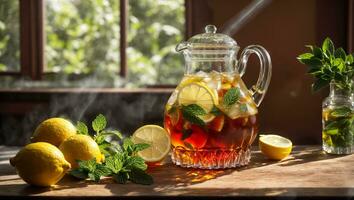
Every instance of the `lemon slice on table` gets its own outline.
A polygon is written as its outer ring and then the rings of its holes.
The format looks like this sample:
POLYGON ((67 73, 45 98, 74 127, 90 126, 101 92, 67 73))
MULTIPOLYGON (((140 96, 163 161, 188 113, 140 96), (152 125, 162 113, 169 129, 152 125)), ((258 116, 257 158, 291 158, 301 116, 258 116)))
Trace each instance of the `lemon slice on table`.
MULTIPOLYGON (((195 83, 192 83, 188 84, 181 88, 177 98, 180 105, 185 105, 196 104, 203 108, 204 109, 206 113, 209 113, 215 105, 217 105, 218 101, 217 97, 212 91, 212 90, 205 85, 201 83, 193 82, 195 83)), ((208 122, 212 121, 215 116, 210 114, 207 114, 208 115, 203 115, 199 116, 204 122, 208 122)))
POLYGON ((288 139, 278 135, 274 135, 271 134, 267 135, 260 135, 259 142, 259 147, 262 153, 268 157, 269 158, 275 160, 281 160, 285 158, 291 153, 292 147, 292 142, 288 139))
POLYGON ((159 126, 155 125, 145 125, 136 130, 132 136, 132 141, 135 143, 146 143, 150 145, 151 146, 146 149, 138 152, 138 155, 143 158, 146 162, 157 162, 162 160, 166 157, 170 150, 171 144, 170 137, 166 130, 163 128, 159 126))

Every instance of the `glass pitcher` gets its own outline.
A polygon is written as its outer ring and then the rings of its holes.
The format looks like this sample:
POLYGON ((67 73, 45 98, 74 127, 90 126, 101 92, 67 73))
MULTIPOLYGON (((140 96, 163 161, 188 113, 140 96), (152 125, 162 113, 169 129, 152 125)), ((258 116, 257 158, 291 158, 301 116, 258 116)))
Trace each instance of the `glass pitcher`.
POLYGON ((236 57, 239 47, 234 39, 224 34, 216 33, 216 27, 208 24, 205 28, 205 33, 193 36, 188 41, 177 44, 176 52, 182 52, 185 58, 185 73, 183 78, 172 94, 165 107, 164 120, 164 126, 170 135, 172 146, 172 161, 178 166, 208 169, 231 168, 247 165, 250 159, 250 146, 256 137, 258 130, 257 114, 259 106, 267 90, 271 77, 271 60, 267 51, 259 45, 252 45, 245 48, 241 54, 240 61, 236 57), (241 78, 245 72, 247 60, 253 52, 260 58, 260 73, 257 83, 248 90, 241 78))

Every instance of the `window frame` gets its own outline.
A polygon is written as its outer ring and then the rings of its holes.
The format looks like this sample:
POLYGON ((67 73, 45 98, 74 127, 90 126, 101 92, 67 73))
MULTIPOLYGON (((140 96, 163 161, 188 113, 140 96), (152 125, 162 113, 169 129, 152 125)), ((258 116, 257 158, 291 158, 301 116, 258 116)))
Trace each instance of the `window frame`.
MULTIPOLYGON (((45 0, 19 0, 20 32, 20 71, 8 71, 0 72, 0 76, 8 76, 29 77, 33 80, 42 80, 45 75, 52 74, 57 74, 54 72, 44 72, 45 62, 44 53, 45 37, 44 27, 45 5, 45 0)), ((128 46, 127 40, 128 16, 128 12, 129 0, 119 0, 120 8, 120 18, 119 22, 120 30, 119 50, 120 64, 117 63, 118 71, 118 76, 126 78, 128 74, 127 58, 127 54, 126 50, 128 46)), ((191 20, 192 16, 191 14, 192 0, 185 0, 185 17, 186 21, 185 26, 185 39, 192 35, 192 24, 191 20)), ((174 86, 161 84, 163 85, 146 86, 149 87, 160 87, 165 88, 174 86)))

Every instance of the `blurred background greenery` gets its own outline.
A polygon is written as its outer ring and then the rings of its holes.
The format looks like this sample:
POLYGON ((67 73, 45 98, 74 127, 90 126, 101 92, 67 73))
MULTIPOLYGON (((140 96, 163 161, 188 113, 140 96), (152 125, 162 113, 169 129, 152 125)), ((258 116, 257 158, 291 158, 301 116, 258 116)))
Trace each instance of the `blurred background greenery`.
MULTIPOLYGON (((45 0, 45 64, 45 72, 53 72, 62 77, 73 75, 84 77, 94 76, 107 81, 121 79, 118 74, 120 68, 119 47, 119 0, 45 0)), ((123 86, 132 87, 160 84, 176 84, 181 78, 183 74, 183 57, 174 52, 174 46, 184 39, 185 25, 185 14, 184 0, 129 0, 128 23, 128 41, 127 55, 128 75, 127 79, 122 80, 123 86)), ((19 4, 17 0, 0 0, 0 71, 19 71, 20 67, 19 56, 19 4)), ((52 74, 47 80, 54 79, 52 74)))

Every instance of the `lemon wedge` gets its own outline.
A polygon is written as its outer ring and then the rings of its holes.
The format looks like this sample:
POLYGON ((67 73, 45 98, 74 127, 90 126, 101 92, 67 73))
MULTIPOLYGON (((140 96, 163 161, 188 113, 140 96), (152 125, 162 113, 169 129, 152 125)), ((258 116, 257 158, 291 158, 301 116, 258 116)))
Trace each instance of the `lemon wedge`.
POLYGON ((278 135, 274 135, 271 134, 267 135, 260 135, 259 142, 259 147, 262 153, 268 157, 269 158, 275 160, 281 160, 285 158, 291 153, 292 147, 292 142, 288 139, 278 135))
MULTIPOLYGON (((185 105, 196 104, 198 105, 204 109, 206 113, 210 112, 214 106, 218 104, 218 100, 216 95, 212 92, 212 90, 202 83, 201 83, 196 82, 185 85, 181 88, 177 98, 180 105, 185 105)), ((204 122, 209 122, 213 120, 215 116, 210 114, 205 115, 199 116, 204 122)))
POLYGON ((138 152, 138 155, 143 158, 146 162, 158 162, 163 160, 168 154, 170 150, 171 144, 170 137, 166 130, 163 128, 159 126, 155 125, 146 125, 136 130, 132 136, 132 141, 135 143, 146 143, 150 145, 151 146, 142 151, 138 152))

